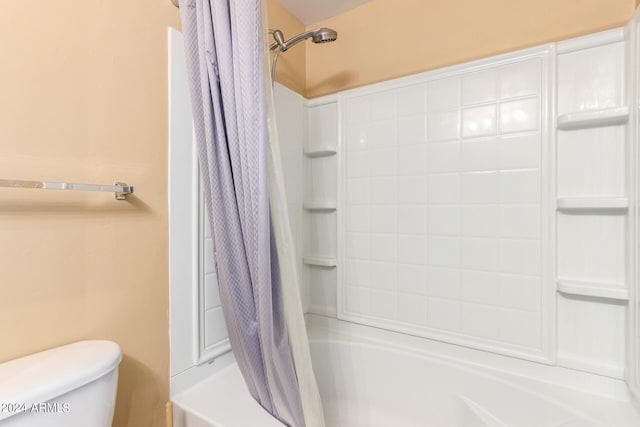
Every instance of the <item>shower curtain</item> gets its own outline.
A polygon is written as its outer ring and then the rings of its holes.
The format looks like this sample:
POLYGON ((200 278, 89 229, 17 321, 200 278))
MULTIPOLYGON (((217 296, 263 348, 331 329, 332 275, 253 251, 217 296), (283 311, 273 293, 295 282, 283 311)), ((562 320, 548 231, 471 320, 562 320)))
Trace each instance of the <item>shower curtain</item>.
POLYGON ((319 395, 312 368, 299 293, 299 286, 279 157, 274 116, 269 114, 272 103, 271 87, 268 80, 265 33, 261 0, 179 0, 184 37, 195 133, 198 147, 202 186, 214 239, 215 257, 222 306, 233 352, 251 394, 271 414, 288 426, 323 427, 324 423, 319 395))

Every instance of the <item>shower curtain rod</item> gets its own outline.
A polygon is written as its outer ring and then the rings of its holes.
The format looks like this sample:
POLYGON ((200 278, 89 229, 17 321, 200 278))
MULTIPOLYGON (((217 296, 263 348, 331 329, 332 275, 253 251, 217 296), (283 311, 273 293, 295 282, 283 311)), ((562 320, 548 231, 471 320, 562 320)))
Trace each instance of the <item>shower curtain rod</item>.
POLYGON ((56 182, 36 181, 0 179, 0 187, 19 188, 44 189, 64 190, 85 191, 111 192, 115 193, 115 200, 126 200, 126 196, 134 192, 133 186, 129 186, 125 183, 121 182, 117 182, 113 185, 99 185, 89 184, 67 183, 56 182))

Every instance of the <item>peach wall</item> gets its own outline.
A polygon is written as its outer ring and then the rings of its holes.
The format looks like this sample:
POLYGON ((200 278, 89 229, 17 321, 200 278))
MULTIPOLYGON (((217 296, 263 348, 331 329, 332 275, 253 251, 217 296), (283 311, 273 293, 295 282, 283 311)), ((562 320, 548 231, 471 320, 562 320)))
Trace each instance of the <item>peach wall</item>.
POLYGON ((0 311, 0 362, 81 339, 109 339, 120 343, 123 353, 114 427, 164 426, 164 405, 168 398, 169 351, 168 346, 167 179, 167 92, 166 27, 179 25, 178 11, 169 0, 61 0, 53 2, 5 2, 0 16, 2 65, 0 71, 0 178, 100 183, 124 180, 135 186, 136 196, 125 202, 116 202, 111 194, 8 189, 0 189, 0 311))
POLYGON ((339 34, 338 41, 330 45, 307 47, 306 82, 306 96, 310 98, 347 89, 536 45, 565 39, 624 25, 630 18, 637 3, 633 0, 542 0, 534 1, 488 0, 427 1, 423 0, 374 0, 357 8, 307 27, 307 29, 322 26, 335 28, 339 34))
MULTIPOLYGON (((307 43, 301 43, 279 56, 276 71, 275 80, 287 87, 303 95, 306 89, 306 47, 307 43)), ((268 23, 270 29, 278 29, 282 31, 286 40, 296 35, 305 31, 305 26, 276 0, 267 0, 267 9, 268 23)))

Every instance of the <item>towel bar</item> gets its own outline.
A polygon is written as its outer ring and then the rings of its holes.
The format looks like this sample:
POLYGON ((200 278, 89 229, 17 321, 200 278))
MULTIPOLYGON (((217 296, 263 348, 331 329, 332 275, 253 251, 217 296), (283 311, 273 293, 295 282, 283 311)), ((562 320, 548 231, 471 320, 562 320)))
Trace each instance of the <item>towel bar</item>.
POLYGON ((66 183, 57 182, 35 181, 20 180, 0 179, 0 187, 23 188, 46 189, 64 190, 87 191, 114 192, 116 200, 126 200, 126 196, 133 193, 134 189, 133 186, 129 186, 125 183, 121 182, 117 182, 113 185, 100 185, 88 184, 66 183))

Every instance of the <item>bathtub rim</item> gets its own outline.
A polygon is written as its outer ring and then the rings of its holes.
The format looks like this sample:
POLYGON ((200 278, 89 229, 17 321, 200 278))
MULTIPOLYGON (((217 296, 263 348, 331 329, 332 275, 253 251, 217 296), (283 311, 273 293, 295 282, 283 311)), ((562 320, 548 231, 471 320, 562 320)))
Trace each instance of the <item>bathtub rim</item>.
MULTIPOLYGON (((559 366, 554 366, 528 360, 524 360, 476 349, 409 335, 350 322, 318 314, 309 313, 305 315, 310 341, 319 340, 338 340, 372 344, 395 350, 405 351, 427 357, 459 364, 475 369, 486 370, 494 375, 507 377, 511 381, 526 381, 531 386, 550 385, 624 402, 631 402, 640 410, 640 403, 633 398, 624 380, 612 378, 559 366)), ((235 362, 232 352, 228 351, 207 363, 180 373, 171 378, 170 386, 172 398, 214 375, 221 370, 235 362)))
POLYGON ((427 358, 439 363, 452 364, 464 368, 485 373, 513 384, 523 383, 523 387, 536 392, 542 390, 546 392, 545 387, 553 386, 563 390, 574 391, 625 403, 631 403, 640 409, 640 404, 632 396, 624 380, 576 370, 560 366, 554 366, 530 360, 526 360, 461 346, 396 332, 316 314, 309 313, 306 315, 307 327, 310 341, 335 341, 359 343, 382 347, 389 350, 403 352, 427 358))
MULTIPOLYGON (((400 357, 424 359, 426 363, 438 364, 449 369, 460 370, 525 392, 548 401, 584 419, 601 419, 605 408, 615 409, 616 417, 627 419, 628 411, 634 412, 631 407, 635 407, 635 417, 640 417, 640 409, 630 394, 623 381, 560 367, 554 367, 534 362, 433 341, 330 318, 308 314, 307 322, 311 346, 318 344, 325 346, 356 346, 396 354, 400 357), (589 407, 595 400, 604 399, 603 403, 589 407)), ((213 422, 212 426, 224 426, 200 411, 197 403, 190 402, 186 394, 180 393, 171 397, 175 409, 188 412, 202 421, 213 422)), ((238 367, 229 351, 209 367, 216 368, 214 373, 201 378, 201 382, 189 388, 193 393, 201 385, 238 367)), ((237 377, 241 380, 239 371, 237 377)), ((248 390, 243 395, 248 396, 248 390)))
MULTIPOLYGON (((481 365, 472 365, 421 352, 395 348, 390 346, 366 340, 357 340, 334 337, 330 338, 325 337, 310 339, 310 343, 331 348, 341 347, 348 353, 350 347, 357 347, 365 354, 374 354, 378 352, 390 354, 394 357, 414 359, 432 365, 441 367, 446 370, 457 371, 473 377, 473 381, 485 381, 491 386, 496 385, 500 388, 508 389, 537 400, 572 415, 577 420, 588 423, 587 426, 601 426, 598 420, 603 414, 602 408, 596 408, 594 412, 579 400, 585 395, 564 387, 546 383, 539 390, 531 387, 520 378, 509 378, 508 376, 498 375, 481 365), (567 395, 578 398, 577 402, 567 399, 567 395), (557 390, 561 393, 553 393, 557 390)), ((460 400, 470 407, 473 405, 487 411, 491 416, 496 415, 463 392, 458 392, 451 397, 460 400)), ((623 405, 629 403, 612 399, 607 399, 600 396, 590 395, 591 398, 602 399, 606 402, 623 405)), ((640 410, 634 416, 640 421, 640 410)), ((627 417, 623 413, 621 417, 627 417)), ((314 354, 312 345, 312 355, 314 354)), ((616 413, 616 417, 621 415, 616 413)))

